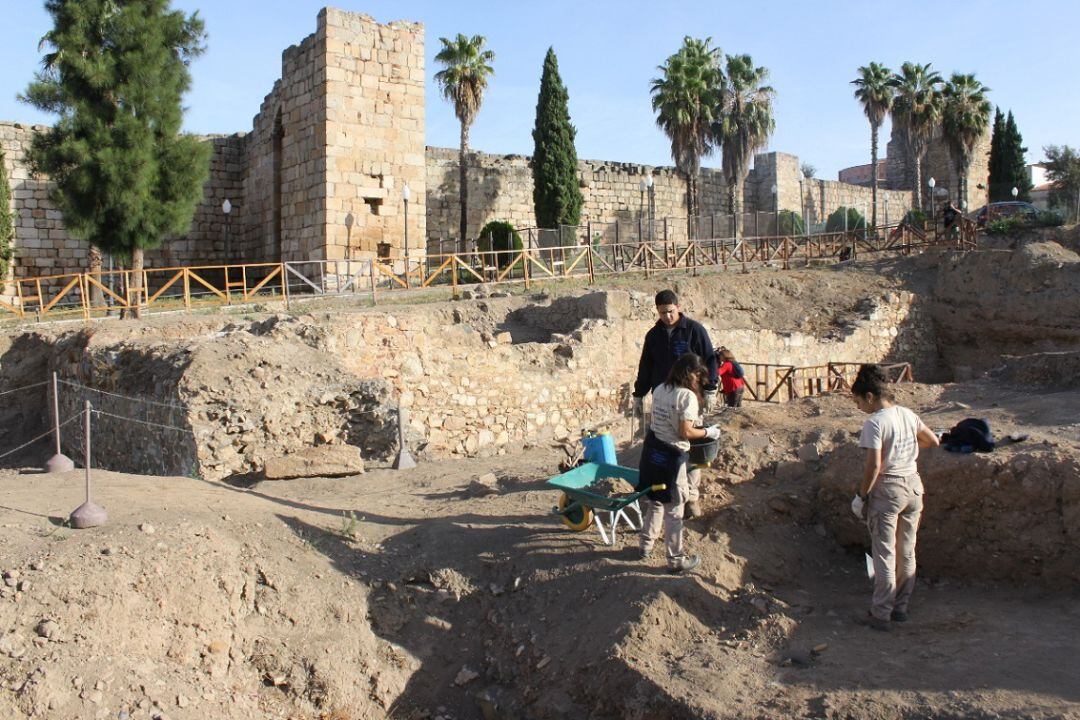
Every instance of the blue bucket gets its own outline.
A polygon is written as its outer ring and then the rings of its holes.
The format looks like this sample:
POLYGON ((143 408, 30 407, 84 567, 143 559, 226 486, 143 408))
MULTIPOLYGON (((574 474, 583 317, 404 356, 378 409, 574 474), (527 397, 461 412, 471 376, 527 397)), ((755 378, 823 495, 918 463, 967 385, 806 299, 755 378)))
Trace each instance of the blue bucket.
POLYGON ((608 432, 596 435, 592 435, 582 438, 581 442, 584 448, 584 460, 588 462, 602 463, 616 466, 617 462, 614 440, 608 432))

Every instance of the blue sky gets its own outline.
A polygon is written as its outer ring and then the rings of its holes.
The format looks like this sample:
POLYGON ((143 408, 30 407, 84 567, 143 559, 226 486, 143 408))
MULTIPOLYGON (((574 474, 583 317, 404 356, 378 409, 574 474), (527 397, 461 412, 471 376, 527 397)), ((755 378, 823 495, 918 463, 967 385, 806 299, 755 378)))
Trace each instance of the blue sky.
MULTIPOLYGON (((541 64, 548 45, 554 46, 568 91, 580 158, 670 164, 669 143, 656 127, 649 103, 648 84, 665 58, 677 49, 684 35, 708 36, 727 53, 750 53, 757 64, 769 67, 776 92, 776 131, 769 148, 796 154, 817 167, 819 177, 833 178, 840 168, 869 161, 869 129, 848 85, 857 67, 874 59, 896 69, 904 60, 931 62, 941 73, 973 72, 992 89, 991 101, 1014 112, 1032 162, 1041 158, 1044 144, 1080 144, 1080 58, 1074 33, 1080 25, 1080 3, 1063 0, 1025 3, 965 0, 884 4, 870 0, 820 0, 816 2, 579 1, 507 2, 340 0, 338 8, 370 14, 377 20, 412 19, 425 23, 427 46, 427 144, 455 148, 458 138, 457 120, 431 81, 439 36, 483 34, 496 54, 495 75, 470 137, 474 148, 485 152, 529 154, 541 64)), ((314 30, 316 13, 326 3, 304 0, 173 0, 174 7, 201 13, 209 33, 208 52, 194 63, 185 129, 203 134, 247 131, 262 99, 280 73, 280 52, 314 30)), ((38 41, 51 25, 40 0, 0 0, 5 23, 0 52, 0 119, 49 123, 50 118, 15 100, 39 65, 38 41)), ((719 167, 719 157, 710 157, 703 164, 719 167)))

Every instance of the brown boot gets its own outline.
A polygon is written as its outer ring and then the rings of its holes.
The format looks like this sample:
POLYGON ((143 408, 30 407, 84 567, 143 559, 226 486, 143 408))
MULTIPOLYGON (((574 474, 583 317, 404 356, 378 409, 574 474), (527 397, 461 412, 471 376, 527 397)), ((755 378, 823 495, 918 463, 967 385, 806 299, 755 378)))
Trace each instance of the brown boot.
POLYGON ((695 518, 700 518, 703 514, 698 500, 689 500, 684 507, 684 519, 695 518))

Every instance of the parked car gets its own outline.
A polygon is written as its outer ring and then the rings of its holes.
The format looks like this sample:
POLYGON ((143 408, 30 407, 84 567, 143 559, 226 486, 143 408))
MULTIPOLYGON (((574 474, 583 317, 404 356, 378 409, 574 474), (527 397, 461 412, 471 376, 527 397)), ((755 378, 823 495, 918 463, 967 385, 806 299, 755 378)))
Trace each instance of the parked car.
MULTIPOLYGON (((990 220, 998 220, 1018 216, 1022 217, 1024 221, 1033 225, 1037 222, 1038 209, 1029 202, 1021 201, 1004 201, 990 203, 990 220)), ((987 207, 983 206, 974 212, 970 217, 975 220, 979 227, 985 226, 987 221, 987 207)))

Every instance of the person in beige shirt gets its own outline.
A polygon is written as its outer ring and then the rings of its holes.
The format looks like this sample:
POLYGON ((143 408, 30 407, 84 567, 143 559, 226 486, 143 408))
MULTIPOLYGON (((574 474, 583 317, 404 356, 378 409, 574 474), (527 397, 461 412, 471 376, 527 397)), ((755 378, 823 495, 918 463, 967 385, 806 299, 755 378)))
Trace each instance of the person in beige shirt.
POLYGON ((905 622, 908 618, 908 605, 915 586, 916 572, 915 545, 923 504, 924 489, 917 467, 918 450, 938 446, 938 438, 912 411, 896 404, 892 388, 883 369, 878 365, 862 365, 852 386, 852 394, 857 407, 870 416, 863 425, 859 445, 866 452, 863 477, 851 505, 853 513, 860 519, 865 519, 870 530, 875 577, 871 611, 863 620, 874 629, 888 631, 894 622, 905 622))

